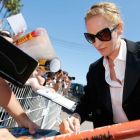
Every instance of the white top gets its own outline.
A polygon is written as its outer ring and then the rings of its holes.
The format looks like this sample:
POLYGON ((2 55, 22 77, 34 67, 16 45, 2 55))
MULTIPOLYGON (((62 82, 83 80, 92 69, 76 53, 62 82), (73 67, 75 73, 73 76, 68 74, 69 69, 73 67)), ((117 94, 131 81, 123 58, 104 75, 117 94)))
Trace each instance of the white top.
POLYGON ((128 119, 122 107, 123 88, 124 86, 124 79, 126 63, 126 53, 127 55, 126 42, 123 40, 121 40, 120 50, 118 55, 115 59, 113 63, 114 63, 114 68, 116 76, 116 77, 120 82, 120 83, 116 81, 111 80, 110 75, 110 71, 108 62, 109 61, 105 58, 104 57, 103 64, 105 68, 105 79, 108 84, 109 84, 110 88, 111 99, 112 103, 113 115, 113 119, 115 123, 125 122, 129 120, 128 119))

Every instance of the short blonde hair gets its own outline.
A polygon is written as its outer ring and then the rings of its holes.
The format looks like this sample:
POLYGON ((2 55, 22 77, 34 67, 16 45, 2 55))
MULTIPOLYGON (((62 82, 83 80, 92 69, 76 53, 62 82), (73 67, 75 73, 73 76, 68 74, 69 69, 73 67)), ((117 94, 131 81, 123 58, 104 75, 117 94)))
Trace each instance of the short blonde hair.
POLYGON ((100 2, 100 3, 93 5, 87 13, 86 12, 85 21, 86 21, 94 16, 99 15, 101 15, 108 21, 113 25, 118 25, 118 24, 123 22, 121 16, 120 12, 116 5, 114 3, 106 2, 100 2))

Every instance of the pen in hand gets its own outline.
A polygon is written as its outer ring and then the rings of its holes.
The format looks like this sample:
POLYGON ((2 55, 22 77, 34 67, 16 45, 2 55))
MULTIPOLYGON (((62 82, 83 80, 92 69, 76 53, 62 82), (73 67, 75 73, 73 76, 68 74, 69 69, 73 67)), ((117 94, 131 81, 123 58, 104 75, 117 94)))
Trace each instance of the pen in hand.
POLYGON ((78 126, 77 118, 73 117, 68 117, 67 120, 69 124, 70 129, 74 132, 76 132, 76 133, 80 131, 80 126, 79 128, 80 124, 78 126))

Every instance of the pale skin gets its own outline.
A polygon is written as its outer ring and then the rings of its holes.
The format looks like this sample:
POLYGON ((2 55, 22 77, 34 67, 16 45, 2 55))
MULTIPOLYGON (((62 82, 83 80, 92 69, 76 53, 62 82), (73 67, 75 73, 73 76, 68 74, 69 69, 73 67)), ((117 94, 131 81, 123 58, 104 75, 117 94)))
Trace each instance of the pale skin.
MULTIPOLYGON (((101 55, 107 58, 109 63, 112 63, 113 61, 117 56, 119 52, 120 44, 120 36, 122 35, 123 31, 123 24, 124 23, 120 22, 117 27, 112 33, 112 39, 109 41, 101 41, 97 38, 95 39, 95 43, 92 44, 97 50, 101 55)), ((107 21, 104 17, 100 15, 97 15, 92 17, 86 21, 86 26, 87 32, 95 35, 100 31, 105 28, 113 29, 111 28, 113 28, 109 21, 107 21)), ((71 117, 69 120, 65 119, 64 119, 60 125, 60 132, 63 133, 71 133, 76 131, 80 131, 80 121, 75 117, 71 117)), ((112 77, 116 77, 113 75, 112 76, 113 71, 111 74, 112 77)), ((116 78, 115 80, 117 80, 116 78)))
POLYGON ((80 130, 80 120, 77 118, 73 116, 69 118, 63 120, 61 124, 59 125, 59 129, 60 133, 64 134, 67 133, 79 132, 80 130))
MULTIPOLYGON (((20 104, 17 100, 14 94, 8 85, 5 81, 4 79, 0 78, 0 106, 1 106, 16 120, 20 127, 21 126, 27 128, 29 128, 29 132, 32 134, 36 132, 34 131, 39 127, 29 119, 25 112, 22 108, 20 104)), ((0 132, 3 131, 0 128, 0 132)), ((0 138, 1 136, 1 134, 3 133, 0 133, 0 138)), ((4 132, 6 132, 5 130, 4 132)), ((6 140, 8 140, 7 138, 6 140)), ((9 136, 10 138, 10 135, 9 136)))
MULTIPOLYGON (((35 92, 40 89, 46 89, 45 85, 44 87, 43 84, 45 81, 45 79, 40 75, 44 75, 46 73, 41 71, 42 70, 36 70, 33 72, 33 76, 28 79, 26 83, 26 85, 30 85, 32 88, 34 92, 35 92)), ((48 88, 53 92, 51 93, 56 93, 54 92, 58 90, 58 89, 54 87, 52 87, 54 88, 48 88)), ((52 79, 49 80, 48 78, 48 82, 47 80, 46 85, 52 82, 52 79)), ((53 85, 55 86, 57 84, 53 85)))
MULTIPOLYGON (((43 85, 43 84, 45 80, 41 75, 42 75, 46 74, 40 71, 42 70, 35 70, 33 73, 33 77, 31 77, 27 80, 26 85, 30 85, 35 92, 40 89, 45 89, 48 88, 43 85)), ((69 83, 70 81, 67 76, 64 75, 63 72, 59 72, 61 73, 56 73, 55 76, 57 81, 64 79, 65 82, 69 83)), ((52 92, 53 93, 57 92, 62 86, 62 82, 56 82, 55 85, 54 83, 52 88, 49 88, 52 92)), ((49 78, 47 78, 46 85, 48 85, 53 82, 53 79, 49 78)))
POLYGON ((16 138, 6 129, 2 129, 4 128, 0 129, 0 139, 3 140, 17 140, 17 138, 16 138))

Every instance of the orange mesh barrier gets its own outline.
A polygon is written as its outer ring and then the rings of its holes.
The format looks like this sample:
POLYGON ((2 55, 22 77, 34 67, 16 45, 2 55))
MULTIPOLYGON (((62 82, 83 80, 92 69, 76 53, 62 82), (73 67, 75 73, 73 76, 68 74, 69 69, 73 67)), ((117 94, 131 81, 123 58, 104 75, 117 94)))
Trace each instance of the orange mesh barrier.
POLYGON ((30 138, 29 138, 25 136, 25 137, 16 138, 19 140, 34 140, 30 138))
POLYGON ((21 37, 17 40, 16 40, 15 44, 18 45, 19 45, 27 41, 32 39, 34 37, 38 36, 38 33, 35 31, 33 31, 29 33, 24 36, 21 37))
MULTIPOLYGON (((124 139, 126 140, 130 138, 137 138, 134 140, 139 140, 140 138, 137 137, 140 136, 140 120, 136 120, 138 121, 132 121, 124 123, 122 123, 114 125, 108 126, 97 128, 92 130, 82 131, 78 133, 64 134, 52 137, 44 138, 40 139, 43 140, 120 140, 124 139)), ((30 139, 19 139, 22 140, 32 140, 30 139)))
POLYGON ((70 135, 65 135, 54 137, 54 140, 118 140, 128 138, 139 136, 140 136, 140 120, 136 121, 134 121, 118 124, 110 126, 108 126, 97 128, 93 130, 84 131, 79 133, 78 134, 74 133, 70 135))
POLYGON ((36 60, 40 59, 41 58, 45 59, 50 60, 55 57, 57 56, 53 47, 50 40, 46 29, 44 28, 36 28, 36 29, 29 33, 21 37, 15 37, 15 42, 14 42, 16 46, 26 53, 27 54, 36 60), (17 41, 16 38, 18 38, 17 41))

